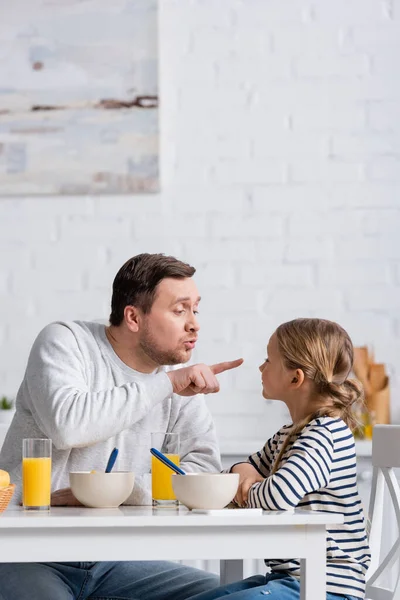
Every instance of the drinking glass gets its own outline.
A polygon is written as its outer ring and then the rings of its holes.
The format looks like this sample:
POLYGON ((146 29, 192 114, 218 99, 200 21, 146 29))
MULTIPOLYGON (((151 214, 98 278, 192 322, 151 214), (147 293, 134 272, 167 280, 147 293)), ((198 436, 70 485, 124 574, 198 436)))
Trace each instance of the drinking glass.
MULTIPOLYGON (((175 496, 172 487, 172 477, 173 471, 152 455, 152 464, 151 468, 152 476, 152 505, 158 507, 176 507, 179 503, 175 496)), ((162 452, 175 464, 179 466, 180 462, 179 451, 179 434, 167 432, 155 432, 151 434, 151 446, 162 452)))
POLYGON ((23 507, 27 510, 50 510, 51 482, 51 464, 52 442, 50 439, 23 439, 22 477, 23 489, 23 507))

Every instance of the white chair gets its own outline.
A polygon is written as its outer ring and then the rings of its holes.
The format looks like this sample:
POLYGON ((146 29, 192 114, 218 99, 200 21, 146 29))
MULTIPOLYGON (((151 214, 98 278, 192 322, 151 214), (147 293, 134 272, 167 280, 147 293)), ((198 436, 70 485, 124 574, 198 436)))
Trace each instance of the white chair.
MULTIPOLYGON (((372 557, 370 567, 367 574, 366 600, 400 600, 399 572, 396 575, 396 580, 393 588, 384 587, 380 582, 385 575, 387 576, 395 561, 400 565, 400 488, 394 470, 396 468, 400 468, 400 425, 375 425, 373 431, 372 454, 373 474, 369 510, 369 541, 372 557), (380 559, 382 536, 384 521, 384 498, 385 483, 386 483, 394 510, 397 529, 396 539, 384 558, 380 559)), ((391 530, 396 531, 395 526, 391 524, 391 530)))

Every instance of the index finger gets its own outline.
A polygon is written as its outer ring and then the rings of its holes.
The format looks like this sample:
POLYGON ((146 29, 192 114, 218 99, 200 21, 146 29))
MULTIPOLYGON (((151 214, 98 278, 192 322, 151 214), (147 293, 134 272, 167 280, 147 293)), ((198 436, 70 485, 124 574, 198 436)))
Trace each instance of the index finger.
POLYGON ((227 370, 233 369, 238 367, 243 363, 243 359, 237 359, 237 360, 218 363, 210 366, 211 371, 216 375, 221 373, 227 370))

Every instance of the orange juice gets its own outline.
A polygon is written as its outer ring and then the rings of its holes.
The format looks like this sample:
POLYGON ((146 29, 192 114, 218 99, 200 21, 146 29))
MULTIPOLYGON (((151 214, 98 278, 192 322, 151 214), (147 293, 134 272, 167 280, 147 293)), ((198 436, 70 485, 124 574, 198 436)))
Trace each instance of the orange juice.
POLYGON ((23 487, 23 505, 31 507, 45 507, 50 506, 51 484, 51 457, 39 458, 25 458, 24 456, 22 463, 23 487))
MULTIPOLYGON (((154 456, 152 456, 152 498, 156 500, 176 500, 172 487, 172 477, 173 471, 154 456)), ((180 459, 178 454, 165 454, 172 462, 178 466, 180 465, 180 459)))

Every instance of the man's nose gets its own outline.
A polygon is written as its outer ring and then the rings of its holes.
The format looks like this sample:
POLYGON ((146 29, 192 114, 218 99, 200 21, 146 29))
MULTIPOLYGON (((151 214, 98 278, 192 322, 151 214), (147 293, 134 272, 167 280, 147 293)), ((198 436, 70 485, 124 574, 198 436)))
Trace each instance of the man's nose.
POLYGON ((260 372, 262 373, 263 372, 264 364, 264 363, 260 365, 259 368, 260 372))
POLYGON ((193 314, 191 319, 189 320, 187 324, 187 328, 191 331, 197 332, 200 328, 200 326, 196 317, 197 316, 193 314))

